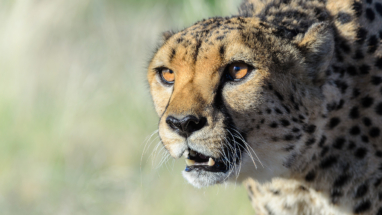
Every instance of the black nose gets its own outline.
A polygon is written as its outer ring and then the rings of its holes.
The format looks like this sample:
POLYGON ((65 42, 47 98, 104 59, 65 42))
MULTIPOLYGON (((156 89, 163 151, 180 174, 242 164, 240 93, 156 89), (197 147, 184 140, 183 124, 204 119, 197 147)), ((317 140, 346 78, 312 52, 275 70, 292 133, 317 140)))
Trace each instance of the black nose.
POLYGON ((172 116, 168 116, 166 120, 166 123, 175 131, 182 136, 187 137, 188 137, 194 132, 201 129, 202 128, 206 125, 207 120, 205 117, 197 118, 198 117, 191 115, 189 115, 181 119, 176 118, 172 116))

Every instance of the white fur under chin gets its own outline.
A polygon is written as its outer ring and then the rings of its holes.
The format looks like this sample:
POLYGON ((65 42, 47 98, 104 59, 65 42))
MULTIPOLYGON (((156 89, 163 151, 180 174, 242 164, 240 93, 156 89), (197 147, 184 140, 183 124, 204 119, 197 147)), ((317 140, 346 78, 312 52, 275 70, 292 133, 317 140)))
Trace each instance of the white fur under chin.
POLYGON ((228 180, 232 175, 232 171, 227 171, 226 173, 220 172, 210 172, 202 170, 196 170, 196 169, 189 172, 183 171, 182 172, 183 177, 192 185, 197 188, 201 188, 217 184, 220 184, 228 180))

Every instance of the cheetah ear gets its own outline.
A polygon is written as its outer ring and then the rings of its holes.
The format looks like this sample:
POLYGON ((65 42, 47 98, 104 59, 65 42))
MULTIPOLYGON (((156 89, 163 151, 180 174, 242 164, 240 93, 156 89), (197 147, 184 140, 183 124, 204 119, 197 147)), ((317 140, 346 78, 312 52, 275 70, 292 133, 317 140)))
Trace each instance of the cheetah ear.
POLYGON ((164 43, 175 34, 174 33, 173 31, 165 31, 167 32, 163 32, 162 35, 162 39, 163 43, 164 43))
POLYGON ((303 56, 306 65, 308 70, 308 74, 312 79, 313 82, 318 84, 323 83, 326 71, 333 56, 334 46, 334 40, 333 31, 328 23, 321 22, 312 25, 307 31, 304 35, 298 35, 295 40, 297 45, 303 56))

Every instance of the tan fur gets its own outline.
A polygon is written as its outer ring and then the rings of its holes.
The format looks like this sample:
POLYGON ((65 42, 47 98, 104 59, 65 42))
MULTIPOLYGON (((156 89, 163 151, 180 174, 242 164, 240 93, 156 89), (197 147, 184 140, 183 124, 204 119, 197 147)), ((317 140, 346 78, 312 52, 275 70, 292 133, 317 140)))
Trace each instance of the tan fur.
POLYGON ((349 0, 310 0, 245 0, 240 8, 238 16, 212 18, 198 22, 182 31, 165 33, 163 43, 151 60, 147 76, 156 110, 160 117, 159 134, 164 146, 173 157, 179 158, 188 148, 217 159, 224 157, 224 148, 232 147, 232 136, 241 137, 250 145, 240 151, 242 155, 240 162, 228 173, 192 172, 183 172, 184 177, 197 188, 234 180, 243 181, 249 192, 252 204, 258 214, 382 214, 382 126, 382 5, 382 0, 355 1, 349 0), (186 138, 176 133, 165 120, 170 116, 180 118, 187 116, 206 117, 207 125, 186 138), (237 82, 225 79, 225 68, 233 62, 243 62, 255 68, 242 80, 237 82), (175 74, 175 85, 165 85, 156 70, 164 67, 173 70, 175 74))

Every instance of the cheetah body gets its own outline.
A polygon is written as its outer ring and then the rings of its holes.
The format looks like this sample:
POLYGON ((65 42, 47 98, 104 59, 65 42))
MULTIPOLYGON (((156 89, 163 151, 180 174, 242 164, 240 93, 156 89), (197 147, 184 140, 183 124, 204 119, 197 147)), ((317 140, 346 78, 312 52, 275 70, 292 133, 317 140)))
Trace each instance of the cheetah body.
POLYGON ((219 149, 225 146, 227 125, 233 125, 257 155, 250 155, 252 150, 244 151, 238 167, 227 173, 183 172, 184 177, 197 188, 235 180, 244 182, 252 204, 258 214, 382 214, 382 44, 382 0, 355 1, 351 0, 246 0, 241 4, 238 16, 212 18, 198 22, 182 31, 165 33, 163 43, 150 62, 148 78, 156 109, 160 117, 159 134, 165 147, 173 157, 179 157, 189 148, 215 158, 223 155, 219 149), (170 115, 178 116, 184 113, 205 116, 208 123, 206 127, 187 137, 187 142, 170 131, 164 119, 170 115), (244 80, 236 83, 222 81, 225 66, 236 61, 244 62, 254 67, 254 71, 244 80), (175 83, 171 86, 166 86, 158 80, 156 69, 162 67, 171 68, 175 73, 175 83))

